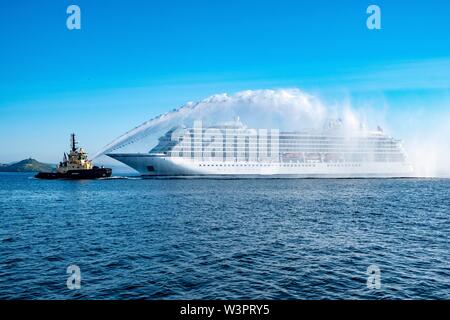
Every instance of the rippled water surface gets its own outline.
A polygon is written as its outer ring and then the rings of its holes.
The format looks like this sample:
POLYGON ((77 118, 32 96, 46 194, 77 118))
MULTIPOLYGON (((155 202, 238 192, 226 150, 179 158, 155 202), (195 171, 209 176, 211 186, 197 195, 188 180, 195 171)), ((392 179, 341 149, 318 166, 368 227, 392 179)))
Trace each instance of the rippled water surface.
POLYGON ((0 298, 53 299, 91 298, 100 299, 217 299, 368 299, 423 299, 450 298, 450 180, 428 179, 351 179, 313 179, 185 180, 115 179, 91 181, 42 181, 31 178, 30 174, 0 174, 0 298), (73 263, 81 268, 81 290, 68 290, 66 268, 73 263), (381 271, 381 289, 370 289, 366 286, 368 265, 377 265, 381 271))

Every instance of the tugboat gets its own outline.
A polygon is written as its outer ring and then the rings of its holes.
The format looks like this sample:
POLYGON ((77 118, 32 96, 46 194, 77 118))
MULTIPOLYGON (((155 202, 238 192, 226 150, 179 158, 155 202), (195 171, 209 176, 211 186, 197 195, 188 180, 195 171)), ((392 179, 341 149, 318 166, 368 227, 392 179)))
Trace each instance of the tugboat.
POLYGON ((110 177, 112 173, 112 169, 108 168, 94 166, 91 160, 87 160, 87 153, 81 148, 77 148, 77 142, 75 139, 75 134, 71 134, 71 149, 68 155, 64 154, 63 160, 56 166, 56 171, 50 172, 40 172, 34 176, 40 179, 95 179, 99 178, 110 177))

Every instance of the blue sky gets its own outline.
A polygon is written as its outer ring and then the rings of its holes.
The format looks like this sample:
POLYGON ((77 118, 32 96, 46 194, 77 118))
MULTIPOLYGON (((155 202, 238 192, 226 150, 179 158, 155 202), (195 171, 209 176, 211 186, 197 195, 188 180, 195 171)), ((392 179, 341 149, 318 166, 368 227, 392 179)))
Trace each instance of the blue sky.
POLYGON ((448 116, 450 95, 450 3, 443 1, 365 1, 361 0, 277 1, 217 1, 211 0, 153 1, 18 0, 0 2, 0 162, 8 162, 32 156, 40 160, 55 162, 67 147, 69 133, 75 130, 84 146, 92 153, 121 134, 144 121, 183 104, 217 93, 250 89, 296 87, 319 95, 326 101, 349 98, 353 106, 389 107, 389 124, 401 138, 407 136, 412 127, 433 128, 434 122, 448 116), (366 29, 366 8, 373 3, 380 6, 382 15, 382 30, 366 29), (76 3, 81 9, 82 29, 70 31, 66 28, 66 7, 76 3), (412 114, 419 115, 404 122, 399 121, 412 114))

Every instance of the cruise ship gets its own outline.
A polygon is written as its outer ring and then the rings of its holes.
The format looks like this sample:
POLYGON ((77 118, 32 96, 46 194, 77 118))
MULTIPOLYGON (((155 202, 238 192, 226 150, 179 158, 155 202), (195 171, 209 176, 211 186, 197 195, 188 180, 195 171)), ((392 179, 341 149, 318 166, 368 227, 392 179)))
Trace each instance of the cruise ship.
POLYGON ((147 153, 107 153, 107 155, 135 169, 143 176, 162 177, 216 177, 220 176, 233 177, 328 178, 349 178, 358 177, 363 178, 378 177, 382 178, 409 177, 413 172, 412 164, 408 163, 401 141, 384 134, 381 128, 371 131, 361 128, 352 132, 341 127, 338 121, 322 130, 296 131, 281 131, 273 129, 248 129, 239 119, 235 121, 215 126, 203 127, 201 122, 195 122, 192 127, 175 127, 159 138, 157 145, 147 153))

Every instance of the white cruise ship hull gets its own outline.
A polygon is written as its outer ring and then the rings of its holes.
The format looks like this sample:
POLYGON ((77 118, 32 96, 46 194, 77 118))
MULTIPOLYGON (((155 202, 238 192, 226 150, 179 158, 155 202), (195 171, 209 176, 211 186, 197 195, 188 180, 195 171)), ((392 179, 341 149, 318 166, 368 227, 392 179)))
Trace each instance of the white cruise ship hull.
POLYGON ((413 169, 411 165, 405 162, 361 162, 357 163, 341 162, 332 163, 330 162, 298 162, 286 163, 242 162, 232 161, 226 162, 195 160, 190 158, 178 157, 169 157, 160 155, 148 154, 128 154, 107 154, 111 157, 125 164, 139 172, 141 175, 159 177, 191 177, 200 176, 213 177, 217 176, 238 177, 310 178, 370 178, 374 177, 383 178, 392 178, 409 177, 413 176, 413 169))

